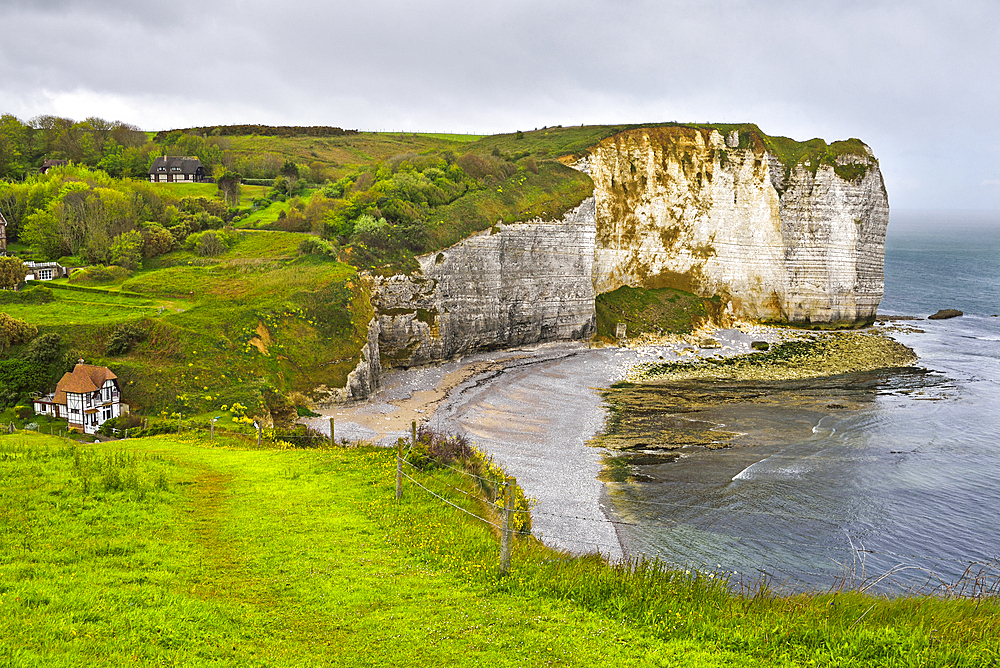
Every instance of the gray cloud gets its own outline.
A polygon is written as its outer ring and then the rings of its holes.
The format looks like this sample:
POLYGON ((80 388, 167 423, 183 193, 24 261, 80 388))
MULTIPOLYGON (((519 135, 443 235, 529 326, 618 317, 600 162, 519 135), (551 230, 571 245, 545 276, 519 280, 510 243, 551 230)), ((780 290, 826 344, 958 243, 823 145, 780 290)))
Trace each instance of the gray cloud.
POLYGON ((119 118, 153 129, 212 123, 253 122, 338 125, 363 129, 494 132, 561 124, 672 120, 757 122, 766 132, 806 139, 819 135, 829 140, 857 136, 870 144, 881 160, 893 206, 1000 208, 1000 192, 982 183, 1000 178, 1000 96, 993 68, 1000 59, 1000 8, 991 0, 974 0, 957 7, 935 2, 867 1, 802 2, 595 0, 403 3, 393 0, 346 3, 290 2, 135 3, 92 0, 61 0, 52 2, 0 2, 0 110, 27 118, 41 113, 119 118))

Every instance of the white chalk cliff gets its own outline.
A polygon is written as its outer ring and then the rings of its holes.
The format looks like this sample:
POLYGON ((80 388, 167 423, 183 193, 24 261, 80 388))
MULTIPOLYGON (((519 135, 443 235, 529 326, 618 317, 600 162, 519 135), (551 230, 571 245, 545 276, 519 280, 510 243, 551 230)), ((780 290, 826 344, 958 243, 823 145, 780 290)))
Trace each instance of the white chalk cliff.
POLYGON ((625 285, 650 288, 675 287, 704 296, 719 295, 732 304, 731 311, 740 318, 796 322, 864 322, 873 319, 883 291, 884 237, 890 209, 878 165, 867 146, 855 141, 858 151, 839 154, 833 164, 784 164, 764 146, 743 138, 735 131, 725 138, 715 129, 668 127, 631 130, 611 137, 596 145, 582 164, 594 181, 597 229, 594 274, 595 292, 601 294, 625 285))
POLYGON ((593 178, 594 195, 559 220, 502 225, 467 239, 446 250, 420 257, 421 275, 374 279, 373 301, 378 313, 380 355, 393 366, 404 366, 444 359, 474 351, 550 340, 587 338, 594 332, 594 296, 625 285, 648 288, 675 287, 707 297, 719 295, 733 317, 756 320, 863 323, 873 319, 883 291, 883 261, 888 202, 878 164, 868 147, 856 140, 833 144, 821 157, 785 164, 757 135, 699 127, 673 126, 628 130, 603 140, 573 164, 593 178))

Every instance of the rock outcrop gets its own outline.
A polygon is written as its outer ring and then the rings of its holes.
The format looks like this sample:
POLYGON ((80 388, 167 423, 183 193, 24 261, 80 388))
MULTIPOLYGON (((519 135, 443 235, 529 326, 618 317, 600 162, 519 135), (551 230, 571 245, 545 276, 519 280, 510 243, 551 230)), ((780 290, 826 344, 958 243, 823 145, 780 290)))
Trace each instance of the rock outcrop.
POLYGON ((360 358, 356 366, 348 375, 344 388, 329 388, 324 385, 312 390, 315 406, 322 408, 351 401, 363 400, 373 395, 381 384, 382 372, 379 341, 381 332, 379 319, 376 315, 369 323, 367 339, 361 350, 360 358))
POLYGON ((676 287, 704 296, 722 295, 734 316, 750 319, 796 322, 867 322, 873 319, 883 291, 883 255, 889 204, 878 165, 867 146, 856 140, 835 144, 820 158, 786 165, 756 136, 741 138, 737 130, 724 136, 713 128, 665 127, 630 130, 610 137, 592 148, 584 166, 595 182, 597 231, 594 284, 598 295, 625 285, 636 287, 676 287))
POLYGON ((377 388, 380 359, 393 366, 411 366, 484 350, 554 340, 589 338, 595 330, 594 296, 625 286, 649 288, 674 287, 706 297, 721 296, 728 316, 754 320, 823 323, 865 323, 873 320, 883 291, 883 261, 888 202, 878 164, 868 147, 856 139, 827 145, 819 139, 804 144, 733 129, 724 134, 712 127, 673 126, 627 130, 601 141, 574 165, 594 180, 594 195, 559 220, 498 225, 440 252, 419 257, 420 273, 373 279, 372 302, 376 310, 374 334, 341 399, 362 398, 377 388))
POLYGON ((595 226, 593 197, 555 221, 536 221, 499 226, 477 234, 441 252, 419 257, 421 274, 374 279, 372 301, 379 315, 381 356, 394 366, 409 366, 478 351, 547 341, 589 338, 595 327, 593 269, 595 226))

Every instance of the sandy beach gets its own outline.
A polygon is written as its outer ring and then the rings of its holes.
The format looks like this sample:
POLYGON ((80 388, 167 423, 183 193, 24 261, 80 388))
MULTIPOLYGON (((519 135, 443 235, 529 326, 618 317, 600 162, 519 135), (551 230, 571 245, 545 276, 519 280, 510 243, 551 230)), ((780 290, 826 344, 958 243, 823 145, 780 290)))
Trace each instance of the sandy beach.
POLYGON ((362 403, 337 407, 305 422, 329 434, 329 417, 334 417, 336 441, 366 441, 388 446, 409 435, 411 422, 429 422, 436 430, 467 433, 476 447, 494 457, 518 482, 535 504, 533 512, 534 533, 548 544, 575 553, 599 552, 614 561, 623 558, 622 548, 604 507, 605 487, 598 477, 602 467, 602 450, 586 445, 601 429, 606 414, 598 391, 624 378, 637 364, 749 353, 751 340, 774 342, 792 335, 787 330, 747 327, 706 332, 671 339, 633 341, 622 347, 590 347, 587 343, 567 342, 476 354, 437 365, 389 372, 376 396, 362 403))

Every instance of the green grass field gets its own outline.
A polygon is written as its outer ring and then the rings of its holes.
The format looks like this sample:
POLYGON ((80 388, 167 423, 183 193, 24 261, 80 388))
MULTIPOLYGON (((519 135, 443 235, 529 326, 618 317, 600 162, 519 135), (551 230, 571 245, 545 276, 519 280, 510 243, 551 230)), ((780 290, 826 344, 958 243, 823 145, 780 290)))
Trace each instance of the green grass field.
MULTIPOLYGON (((996 601, 947 601, 929 598, 879 599, 851 593, 781 597, 763 590, 750 597, 731 595, 716 579, 646 567, 635 570, 611 567, 592 557, 570 558, 528 539, 516 540, 510 574, 502 578, 497 571, 498 540, 492 528, 404 481, 403 502, 394 502, 394 452, 369 448, 302 450, 249 449, 235 441, 176 435, 89 446, 22 432, 0 438, 0 657, 9 666, 142 665, 424 665, 615 666, 989 666, 1000 657, 1000 616, 996 601)), ((468 496, 483 493, 456 472, 413 475, 468 511, 492 517, 490 508, 468 496)))
POLYGON ((38 326, 40 332, 58 332, 74 353, 92 363, 109 366, 120 378, 126 402, 145 414, 179 411, 188 416, 235 402, 257 408, 262 388, 273 387, 282 392, 307 391, 319 386, 342 387, 364 344, 372 310, 365 286, 356 279, 356 269, 323 256, 298 256, 297 248, 304 235, 271 231, 246 231, 233 249, 218 258, 202 258, 189 251, 180 251, 148 260, 145 267, 117 284, 79 289, 60 280, 49 283, 53 299, 46 303, 4 303, 4 312, 38 326), (147 336, 125 355, 109 356, 105 347, 117 323, 135 321, 147 336))

